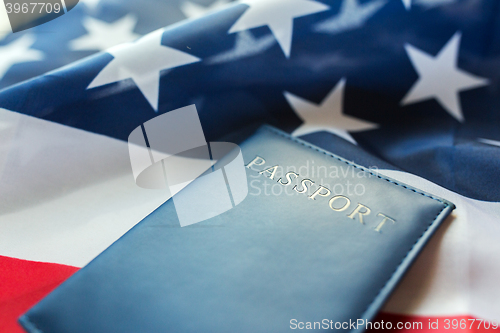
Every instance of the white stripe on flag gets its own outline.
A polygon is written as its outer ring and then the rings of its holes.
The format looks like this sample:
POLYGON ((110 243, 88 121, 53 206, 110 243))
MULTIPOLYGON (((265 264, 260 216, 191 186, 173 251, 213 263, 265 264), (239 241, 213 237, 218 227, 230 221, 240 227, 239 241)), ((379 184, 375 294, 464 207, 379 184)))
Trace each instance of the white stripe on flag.
POLYGON ((137 223, 169 198, 169 194, 159 190, 145 190, 135 184, 131 169, 127 143, 117 140, 0 109, 0 212, 0 255, 23 259, 82 267, 110 245, 137 223))

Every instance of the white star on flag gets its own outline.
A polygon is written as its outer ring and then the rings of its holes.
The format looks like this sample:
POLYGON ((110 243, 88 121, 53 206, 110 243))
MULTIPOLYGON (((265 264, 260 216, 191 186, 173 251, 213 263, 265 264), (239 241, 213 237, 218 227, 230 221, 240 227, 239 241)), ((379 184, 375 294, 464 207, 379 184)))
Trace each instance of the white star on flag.
POLYGON ((100 2, 100 0, 80 0, 80 2, 85 4, 90 10, 95 10, 98 6, 100 2))
POLYGON ((214 56, 206 60, 206 63, 211 64, 216 64, 228 62, 248 57, 259 54, 265 51, 274 45, 276 42, 272 35, 268 35, 258 38, 252 36, 251 32, 247 31, 243 31, 237 34, 235 43, 234 48, 214 56))
POLYGON ((402 0, 404 6, 406 10, 410 10, 411 6, 412 0, 402 0))
POLYGON ((133 31, 137 23, 137 18, 133 15, 129 14, 120 19, 119 19, 112 23, 108 23, 91 17, 86 17, 83 21, 83 25, 88 32, 89 33, 71 41, 69 45, 71 50, 97 50, 102 51, 119 44, 133 41, 140 37, 140 35, 134 33, 133 31))
POLYGON ((427 9, 428 9, 443 5, 448 5, 453 3, 457 1, 455 0, 415 0, 415 3, 413 4, 425 7, 427 9))
POLYGON ((354 144, 357 143, 347 131, 355 132, 376 129, 378 125, 370 122, 358 119, 348 115, 343 114, 343 97, 346 80, 342 78, 323 101, 318 105, 315 104, 296 96, 288 92, 284 93, 285 97, 296 113, 303 121, 304 123, 292 133, 292 136, 302 136, 311 133, 322 131, 327 131, 337 135, 354 144))
POLYGON ((187 18, 195 18, 203 16, 207 13, 230 2, 229 0, 216 0, 211 4, 207 6, 203 6, 193 2, 189 1, 185 1, 181 4, 180 9, 187 18))
POLYGON ((135 84, 156 112, 158 111, 159 95, 160 71, 170 69, 197 62, 202 60, 196 57, 161 44, 164 29, 161 29, 145 36, 133 43, 121 44, 106 51, 115 58, 108 64, 103 69, 90 84, 87 89, 91 89, 111 83, 128 79, 132 79, 135 84))
POLYGON ((0 79, 2 79, 7 72, 12 66, 16 64, 34 61, 39 61, 45 59, 44 53, 41 51, 29 48, 35 43, 35 37, 30 34, 25 34, 9 44, 4 46, 0 46, 0 79))
POLYGON ((498 147, 500 147, 500 141, 493 140, 489 139, 479 138, 478 141, 482 143, 498 147))
POLYGON ((359 4, 359 0, 344 0, 341 6, 339 13, 335 16, 319 23, 314 27, 314 31, 334 34, 348 30, 358 28, 364 25, 364 23, 386 4, 387 0, 378 0, 363 4, 359 4))
POLYGON ((229 34, 263 26, 268 26, 271 31, 278 42, 284 53, 287 58, 290 56, 293 30, 293 19, 299 17, 309 15, 328 10, 330 6, 311 0, 279 0, 275 1, 263 0, 243 0, 239 2, 250 6, 229 30, 229 34))
POLYGON ((415 69, 420 77, 400 103, 404 105, 434 98, 439 102, 448 113, 460 122, 464 121, 459 98, 459 92, 465 90, 471 89, 487 85, 489 81, 487 79, 475 76, 462 70, 457 67, 458 53, 461 37, 461 33, 457 32, 440 51, 435 57, 424 52, 408 44, 405 48, 415 69))

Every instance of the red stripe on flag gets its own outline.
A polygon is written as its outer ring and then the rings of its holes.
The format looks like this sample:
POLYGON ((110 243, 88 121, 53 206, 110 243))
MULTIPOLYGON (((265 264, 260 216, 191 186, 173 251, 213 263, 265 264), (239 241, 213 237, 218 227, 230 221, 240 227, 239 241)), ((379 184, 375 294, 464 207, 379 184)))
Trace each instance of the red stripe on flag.
MULTIPOLYGON (((18 317, 24 313, 78 270, 79 268, 64 265, 29 261, 0 256, 0 333, 25 333, 17 322, 18 317)), ((481 320, 476 319, 470 316, 447 316, 435 317, 399 315, 386 313, 381 313, 372 322, 373 328, 366 331, 372 333, 383 331, 389 331, 401 333, 424 333, 428 332, 437 333, 486 333, 500 330, 500 328, 495 329, 481 320), (377 328, 377 323, 385 328, 377 328), (387 329, 389 323, 393 329, 387 329), (398 329, 398 323, 402 328, 398 329)))
POLYGON ((498 323, 491 322, 465 315, 461 316, 414 316, 400 315, 385 313, 380 313, 372 322, 373 327, 365 332, 372 333, 383 331, 389 331, 401 333, 477 333, 496 332, 500 330, 498 323), (388 322, 393 329, 388 329, 388 322), (379 323, 378 325, 374 323, 379 323))
POLYGON ((18 317, 39 301, 79 269, 75 267, 57 264, 36 262, 0 256, 0 332, 9 333, 20 333, 24 331, 17 322, 18 317))

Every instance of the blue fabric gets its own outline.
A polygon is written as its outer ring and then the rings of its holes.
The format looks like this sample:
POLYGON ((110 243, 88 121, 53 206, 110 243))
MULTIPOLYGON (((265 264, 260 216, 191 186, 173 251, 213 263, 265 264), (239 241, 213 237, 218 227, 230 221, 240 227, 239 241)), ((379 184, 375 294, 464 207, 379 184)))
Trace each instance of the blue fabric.
MULTIPOLYGON (((499 128, 500 124, 500 3, 495 0, 461 0, 434 6, 423 6, 416 0, 410 10, 406 10, 400 0, 389 0, 360 27, 333 34, 313 32, 314 25, 340 14, 342 1, 321 0, 331 9, 294 19, 291 54, 288 59, 276 42, 255 54, 223 63, 209 60, 234 47, 239 34, 227 32, 247 9, 248 5, 236 4, 208 16, 167 27, 163 37, 163 45, 189 53, 203 61, 162 72, 158 113, 154 110, 134 84, 130 84, 122 90, 118 82, 87 90, 87 85, 114 59, 109 53, 100 53, 61 69, 0 91, 0 107, 123 140, 140 124, 162 113, 195 103, 198 109, 207 140, 213 141, 222 136, 252 124, 268 123, 291 133, 303 123, 284 96, 285 91, 319 104, 342 78, 346 78, 344 101, 344 114, 380 125, 377 129, 350 133, 364 151, 384 161, 384 166, 411 172, 468 197, 488 201, 500 201, 500 171, 500 147, 479 141, 483 138, 500 142, 499 128), (405 49, 405 45, 410 45, 434 57, 457 32, 461 33, 457 67, 464 71, 488 80, 487 85, 458 92, 464 119, 462 123, 453 117, 433 98, 402 106, 401 101, 419 77, 405 49)), ((75 25, 81 26, 82 11, 77 7, 64 16, 49 23, 54 29, 65 26, 76 35, 75 25)), ((332 133, 312 133, 303 138, 321 147, 334 151, 332 133)), ((272 36, 268 25, 248 30, 255 40, 272 36)), ((117 18, 133 7, 125 1, 121 10, 109 11, 107 15, 117 18)), ((160 25, 164 10, 150 14, 152 25, 160 25)), ((54 63, 62 63, 56 55, 63 42, 54 40, 54 63)), ((348 158, 362 161, 362 156, 356 154, 357 148, 352 148, 348 158)), ((359 0, 360 5, 372 2, 359 0)))

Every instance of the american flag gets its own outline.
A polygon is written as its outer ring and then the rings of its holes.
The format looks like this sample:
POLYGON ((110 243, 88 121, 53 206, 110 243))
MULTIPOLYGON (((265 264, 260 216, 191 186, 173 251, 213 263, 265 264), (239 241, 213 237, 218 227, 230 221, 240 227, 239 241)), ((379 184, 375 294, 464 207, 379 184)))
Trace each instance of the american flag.
MULTIPOLYGON (((379 172, 454 202, 458 208, 432 239, 381 312, 379 319, 401 322, 424 322, 448 319, 481 319, 500 322, 500 241, 500 3, 496 0, 244 0, 236 2, 206 0, 84 0, 62 17, 25 31, 0 36, 0 226, 0 332, 22 332, 16 321, 19 316, 169 198, 136 186, 131 173, 126 140, 133 129, 158 115, 195 103, 208 142, 251 125, 268 123, 358 164, 378 168, 379 172)), ((469 332, 487 330, 482 326, 466 321, 469 332)))

